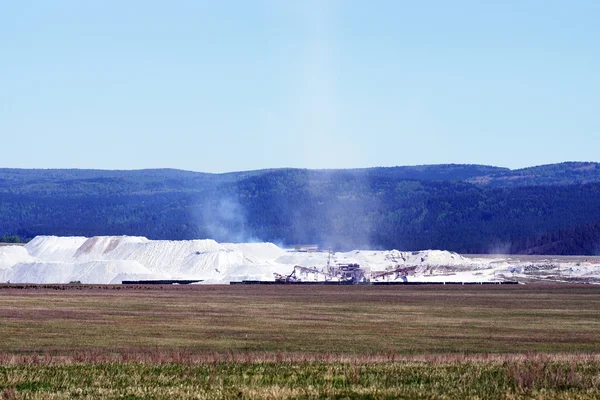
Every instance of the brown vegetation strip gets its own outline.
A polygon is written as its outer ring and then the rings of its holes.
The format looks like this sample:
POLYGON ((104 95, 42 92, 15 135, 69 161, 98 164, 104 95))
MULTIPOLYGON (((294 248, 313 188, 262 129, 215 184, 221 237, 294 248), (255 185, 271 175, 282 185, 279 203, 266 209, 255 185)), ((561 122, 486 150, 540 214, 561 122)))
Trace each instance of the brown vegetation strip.
POLYGON ((461 353, 600 353, 600 286, 585 285, 449 286, 388 287, 328 286, 207 286, 5 285, 0 288, 0 352, 25 355, 37 353, 70 354, 74 351, 112 351, 120 349, 133 349, 137 352, 152 351, 179 351, 186 354, 226 353, 243 354, 300 354, 310 357, 321 354, 375 356, 384 354, 405 355, 461 353))
POLYGON ((424 363, 434 365, 445 365, 471 363, 495 365, 513 362, 540 362, 581 363, 600 362, 600 353, 568 353, 546 354, 541 353, 517 354, 439 354, 403 355, 391 353, 383 354, 341 354, 323 353, 319 354, 309 353, 255 352, 206 352, 196 353, 182 350, 106 349, 88 349, 79 351, 65 351, 28 354, 0 353, 0 365, 56 365, 79 364, 104 364, 130 362, 149 364, 181 364, 202 365, 220 363, 351 363, 368 364, 391 363, 424 363))

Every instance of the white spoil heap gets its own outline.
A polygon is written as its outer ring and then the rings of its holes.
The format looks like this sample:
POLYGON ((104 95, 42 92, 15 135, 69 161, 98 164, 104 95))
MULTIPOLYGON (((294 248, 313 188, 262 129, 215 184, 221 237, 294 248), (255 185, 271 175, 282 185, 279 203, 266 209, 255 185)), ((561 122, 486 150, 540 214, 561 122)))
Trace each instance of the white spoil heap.
POLYGON ((274 272, 280 271, 287 272, 289 268, 276 262, 276 259, 284 255, 285 251, 270 243, 220 244, 213 240, 195 240, 181 241, 149 240, 143 237, 113 236, 87 238, 83 237, 70 237, 38 236, 24 246, 0 246, 0 282, 23 283, 66 283, 73 282, 105 284, 112 283, 120 283, 124 280, 180 279, 201 280, 216 283, 227 283, 232 280, 255 279, 272 281, 274 272))

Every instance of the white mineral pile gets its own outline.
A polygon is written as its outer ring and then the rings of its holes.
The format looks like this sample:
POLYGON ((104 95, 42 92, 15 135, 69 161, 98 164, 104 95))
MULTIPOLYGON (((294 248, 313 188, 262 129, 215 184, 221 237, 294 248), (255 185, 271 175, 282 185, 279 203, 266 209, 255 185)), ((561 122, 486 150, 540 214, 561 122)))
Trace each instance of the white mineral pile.
POLYGON ((327 265, 360 264, 372 281, 449 281, 476 282, 541 277, 554 280, 583 279, 592 282, 600 278, 600 264, 592 262, 558 263, 554 261, 524 262, 508 258, 468 258, 452 252, 433 250, 415 252, 387 251, 353 251, 341 253, 288 251, 270 243, 218 243, 213 240, 168 241, 126 236, 106 237, 65 237, 39 236, 24 246, 0 246, 0 282, 25 283, 65 283, 74 282, 103 284, 120 283, 124 280, 144 280, 167 279, 201 280, 205 283, 224 283, 243 280, 273 280, 276 274, 285 276, 291 274, 296 266, 303 266, 302 280, 319 280, 330 279, 322 273, 327 265))
POLYGON ((227 283, 233 280, 255 279, 260 280, 272 280, 275 272, 289 273, 293 267, 279 264, 275 260, 285 254, 285 251, 270 243, 220 244, 213 240, 168 241, 158 240, 149 240, 143 237, 67 237, 39 236, 24 246, 0 246, 0 282, 25 283, 67 283, 71 282, 92 283, 120 283, 125 280, 185 279, 190 280, 201 280, 211 283, 227 283))

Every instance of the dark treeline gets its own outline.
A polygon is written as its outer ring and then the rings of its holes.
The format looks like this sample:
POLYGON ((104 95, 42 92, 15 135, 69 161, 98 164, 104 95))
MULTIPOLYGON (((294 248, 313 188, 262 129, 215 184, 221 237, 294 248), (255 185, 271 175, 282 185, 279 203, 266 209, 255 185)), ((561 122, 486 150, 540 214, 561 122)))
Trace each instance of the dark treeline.
POLYGON ((511 245, 510 253, 538 254, 586 255, 600 255, 600 222, 596 222, 559 230, 518 240, 511 245))
POLYGON ((117 171, 57 170, 0 170, 0 235, 15 241, 42 235, 139 235, 154 239, 182 239, 213 238, 219 241, 264 240, 286 245, 299 244, 316 244, 337 249, 368 248, 392 248, 411 250, 435 248, 467 253, 505 252, 559 254, 597 254, 600 240, 600 177, 596 163, 566 163, 516 171, 476 165, 450 165, 321 171, 290 169, 255 171, 215 175, 173 170, 117 171))

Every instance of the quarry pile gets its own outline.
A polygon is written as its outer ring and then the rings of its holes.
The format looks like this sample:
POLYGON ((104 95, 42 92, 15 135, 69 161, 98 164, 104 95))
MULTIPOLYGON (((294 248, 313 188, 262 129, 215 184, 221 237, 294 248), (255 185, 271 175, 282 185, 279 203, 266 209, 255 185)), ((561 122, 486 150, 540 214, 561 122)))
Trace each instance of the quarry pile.
POLYGON ((275 270, 286 270, 285 266, 279 265, 273 261, 286 252, 271 243, 220 244, 213 240, 195 240, 181 241, 149 240, 144 237, 113 236, 88 238, 82 237, 70 237, 38 236, 24 246, 8 246, 0 248, 0 282, 27 283, 66 283, 73 282, 107 284, 112 283, 120 283, 124 280, 155 280, 166 279, 189 280, 202 280, 213 283, 227 283, 232 280, 255 279, 272 279, 275 270))
MULTIPOLYGON (((23 283, 64 283, 77 282, 93 284, 118 284, 125 280, 201 280, 205 283, 228 283, 232 281, 253 280, 273 281, 276 275, 287 276, 293 272, 295 266, 310 268, 324 268, 328 265, 359 264, 367 273, 373 272, 373 281, 435 282, 440 281, 493 281, 525 276, 543 268, 546 275, 552 275, 547 268, 556 268, 558 275, 593 280, 600 276, 600 265, 583 263, 545 267, 542 263, 517 264, 507 259, 474 259, 447 251, 433 250, 406 252, 396 250, 380 251, 321 252, 286 250, 271 243, 219 243, 211 239, 178 241, 158 240, 129 236, 73 237, 38 236, 24 246, 0 246, 0 282, 23 283)), ((313 274, 305 271, 303 279, 322 279, 319 273, 313 274)))

